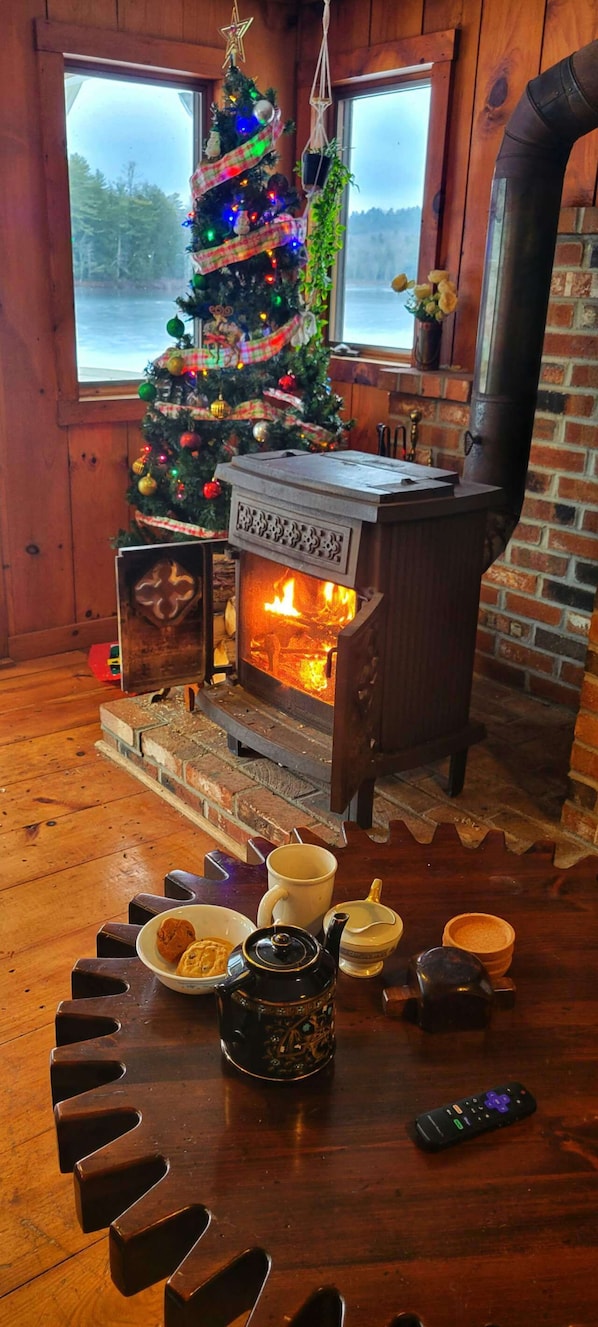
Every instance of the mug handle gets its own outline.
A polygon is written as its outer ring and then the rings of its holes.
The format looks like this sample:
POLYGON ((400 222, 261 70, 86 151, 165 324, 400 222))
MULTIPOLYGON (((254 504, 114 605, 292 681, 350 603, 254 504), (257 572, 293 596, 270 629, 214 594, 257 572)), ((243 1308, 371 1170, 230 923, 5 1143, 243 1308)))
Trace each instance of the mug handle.
POLYGON ((257 917, 257 924, 258 928, 272 924, 274 907, 277 901, 288 898, 288 891, 282 886, 278 886, 272 890, 269 890, 260 900, 257 917))

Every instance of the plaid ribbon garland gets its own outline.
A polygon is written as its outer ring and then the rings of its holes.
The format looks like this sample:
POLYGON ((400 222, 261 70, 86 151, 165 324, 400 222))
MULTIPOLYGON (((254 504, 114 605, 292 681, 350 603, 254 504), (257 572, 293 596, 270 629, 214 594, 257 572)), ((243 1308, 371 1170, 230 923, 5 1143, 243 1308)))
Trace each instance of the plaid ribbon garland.
POLYGON ((136 510, 134 516, 137 523, 153 528, 160 529, 173 533, 184 533, 193 538, 218 539, 227 538, 228 530, 218 531, 208 530, 200 526, 170 518, 151 517, 136 510))
MULTIPOLYGON (((245 420, 275 419, 280 417, 280 409, 264 400, 254 399, 242 403, 232 409, 230 414, 226 416, 226 421, 245 420)), ((153 408, 166 417, 175 418, 185 410, 193 420, 210 422, 214 423, 214 417, 208 408, 197 406, 187 406, 168 403, 161 403, 155 402, 153 408)), ((289 420, 294 417, 288 415, 289 420)))
POLYGON ((171 357, 175 356, 183 361, 182 373, 199 369, 230 368, 263 362, 278 354, 290 341, 302 324, 302 315, 296 314, 286 323, 265 337, 251 341, 243 342, 236 347, 213 343, 205 347, 186 350, 171 347, 153 362, 159 367, 166 366, 171 357))
POLYGON ((296 239, 302 244, 305 234, 305 222, 303 218, 293 218, 290 214, 281 213, 275 220, 244 236, 239 236, 213 248, 192 252, 191 258, 199 273, 203 275, 234 262, 240 262, 265 250, 278 247, 288 239, 296 239))
POLYGON ((191 177, 190 185, 193 198, 199 198, 215 186, 232 178, 255 165, 271 150, 283 130, 280 107, 276 109, 272 122, 261 129, 247 141, 217 161, 199 165, 191 177))
MULTIPOLYGON (((257 420, 277 420, 287 427, 299 428, 304 436, 311 441, 328 445, 334 441, 334 435, 321 426, 303 421, 298 415, 289 410, 281 411, 276 405, 265 400, 253 400, 241 404, 232 410, 227 417, 227 422, 257 420)), ((208 408, 192 407, 167 403, 156 403, 153 408, 169 418, 175 418, 185 411, 192 420, 215 422, 208 408)))

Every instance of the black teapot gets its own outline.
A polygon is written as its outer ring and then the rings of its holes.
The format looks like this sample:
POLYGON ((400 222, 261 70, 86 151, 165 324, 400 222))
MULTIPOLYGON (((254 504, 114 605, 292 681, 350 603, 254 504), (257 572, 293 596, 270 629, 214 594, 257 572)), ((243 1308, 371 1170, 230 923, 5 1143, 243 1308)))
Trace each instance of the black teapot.
POLYGON ((322 1070, 333 1058, 335 1050, 335 1016, 334 1003, 341 932, 347 921, 347 914, 338 912, 333 915, 323 945, 301 928, 279 924, 258 929, 229 955, 226 979, 216 987, 216 994, 222 1051, 229 1062, 248 1075, 272 1081, 287 1082, 305 1078, 322 1070))

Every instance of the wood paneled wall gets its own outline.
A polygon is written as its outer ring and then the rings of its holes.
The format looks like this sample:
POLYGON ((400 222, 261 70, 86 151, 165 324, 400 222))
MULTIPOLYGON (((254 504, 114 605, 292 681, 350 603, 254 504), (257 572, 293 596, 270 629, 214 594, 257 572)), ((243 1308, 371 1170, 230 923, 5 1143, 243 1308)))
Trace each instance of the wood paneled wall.
MULTIPOLYGON (((3 38, 0 48, 0 225, 3 241, 0 410, 0 657, 27 658, 113 638, 115 602, 111 535, 128 520, 125 499, 128 459, 136 453, 139 434, 129 408, 119 419, 90 415, 90 421, 58 426, 56 372, 38 75, 32 25, 37 17, 220 48, 218 29, 230 20, 231 0, 66 0, 2 0, 3 38)), ((450 112, 447 184, 442 221, 442 262, 459 278, 460 306, 453 323, 452 363, 471 370, 473 362, 492 170, 506 121, 530 78, 598 35, 598 0, 457 0, 331 0, 330 54, 398 39, 451 28, 460 29, 450 112)), ((297 116, 297 153, 307 139, 307 106, 295 106, 295 60, 315 59, 321 35, 321 4, 307 0, 300 6, 299 25, 293 22, 293 0, 248 0, 240 9, 255 16, 246 45, 247 71, 263 85, 274 84, 285 116, 297 116)), ((596 135, 592 133, 576 144, 569 165, 563 202, 567 205, 594 204, 596 184, 596 135)), ((292 144, 287 144, 283 166, 288 170, 294 158, 292 144)), ((360 408, 368 414, 368 387, 361 388, 360 408)))

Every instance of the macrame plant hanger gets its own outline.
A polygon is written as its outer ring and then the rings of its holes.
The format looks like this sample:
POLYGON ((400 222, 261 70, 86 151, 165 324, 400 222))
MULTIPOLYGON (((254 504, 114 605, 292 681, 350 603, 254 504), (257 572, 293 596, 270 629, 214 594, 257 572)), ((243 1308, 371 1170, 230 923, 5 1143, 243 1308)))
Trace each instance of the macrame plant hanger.
POLYGON ((322 39, 309 100, 312 109, 310 135, 302 156, 302 185, 308 197, 308 208, 313 192, 323 189, 330 167, 331 158, 329 140, 326 132, 325 117, 327 109, 332 105, 332 98, 328 46, 328 33, 330 17, 330 0, 323 0, 322 31, 322 39))

